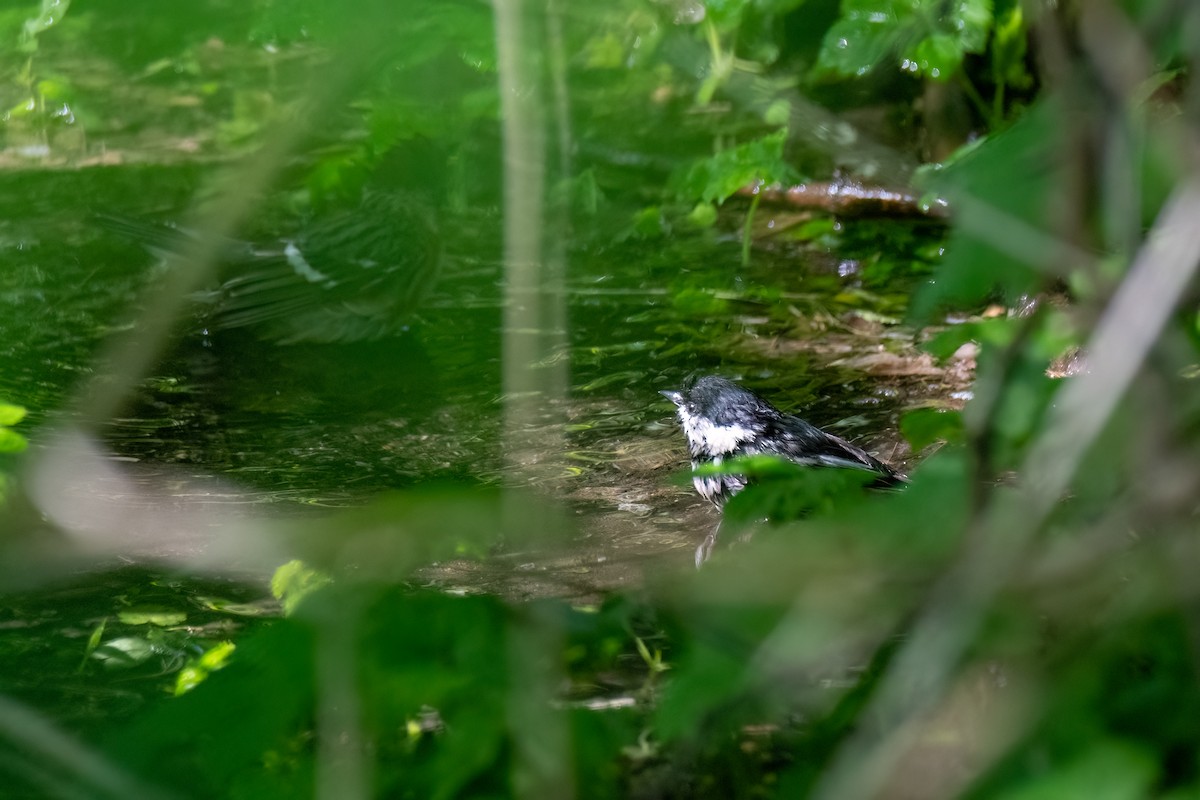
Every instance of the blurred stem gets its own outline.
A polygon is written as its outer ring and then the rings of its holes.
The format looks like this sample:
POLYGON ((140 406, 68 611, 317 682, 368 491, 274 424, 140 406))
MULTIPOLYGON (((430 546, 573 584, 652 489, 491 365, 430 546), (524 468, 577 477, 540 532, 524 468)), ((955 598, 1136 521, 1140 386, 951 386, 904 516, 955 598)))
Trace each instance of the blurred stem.
MULTIPOLYGON (((505 429, 505 453, 511 475, 525 483, 536 477, 536 467, 547 453, 561 452, 560 427, 548 424, 543 413, 556 402, 563 387, 556 386, 552 374, 539 366, 552 361, 556 321, 564 319, 561 279, 543 263, 542 241, 544 218, 545 144, 540 47, 531 41, 531 18, 522 0, 494 0, 501 108, 503 122, 505 299, 503 335, 503 381, 505 429)), ((508 520, 522 530, 528 527, 519 520, 508 520)))
POLYGON ((705 78, 697 92, 696 103, 701 106, 705 106, 710 103, 718 88, 722 86, 728 79, 731 73, 733 60, 732 52, 728 53, 724 52, 721 46, 716 28, 710 19, 706 19, 704 25, 705 36, 710 50, 711 62, 710 74, 705 78))
POLYGON ((964 70, 960 69, 957 74, 959 83, 965 94, 985 122, 988 130, 994 130, 1003 116, 995 113, 979 92, 964 70))
MULTIPOLYGON (((562 290, 561 257, 544 264, 542 250, 544 214, 545 143, 540 42, 534 41, 532 17, 522 0, 493 0, 503 130, 505 295, 503 341, 503 374, 505 458, 510 476, 523 482, 535 481, 548 455, 563 452, 562 426, 546 419, 546 413, 565 392, 565 364, 554 365, 554 347, 565 335, 565 300, 562 290)), ((509 710, 513 765, 512 772, 516 796, 569 800, 574 794, 569 758, 569 739, 562 715, 550 714, 545 699, 559 678, 547 655, 561 650, 549 628, 520 619, 510 629, 508 665, 510 678, 509 710)), ((511 495, 503 508, 503 530, 515 536, 537 529, 544 520, 534 518, 535 509, 545 510, 540 503, 523 503, 511 495)), ((565 78, 559 73, 556 96, 559 113, 560 160, 569 152, 565 122, 565 78)), ((547 21, 548 39, 556 36, 554 9, 547 21)), ((565 60, 556 68, 565 72, 565 60)))
POLYGON ((973 468, 971 472, 972 518, 977 518, 986 505, 991 483, 996 478, 992 444, 992 435, 1005 387, 1009 385, 1011 375, 1041 316, 1041 308, 1033 313, 1019 319, 1013 339, 999 354, 991 369, 976 377, 973 401, 965 418, 967 442, 973 468))
POLYGON ((750 206, 746 216, 743 230, 741 256, 741 265, 744 267, 749 266, 752 240, 752 228, 753 220, 761 198, 761 193, 754 195, 750 206))
POLYGON ((27 777, 47 788, 54 787, 53 796, 82 797, 144 798, 150 800, 175 796, 143 782, 137 776, 124 772, 112 756, 93 749, 70 733, 51 722, 45 714, 0 694, 0 738, 23 756, 22 761, 30 768, 27 777))
POLYGON ((315 784, 315 797, 319 800, 355 800, 371 796, 371 781, 357 680, 357 632, 363 609, 357 603, 349 602, 344 605, 337 605, 338 615, 329 614, 329 608, 317 621, 316 653, 317 719, 317 750, 315 784))
POLYGON ((715 26, 709 18, 706 18, 704 24, 705 37, 710 50, 711 59, 714 72, 719 72, 721 64, 724 58, 718 35, 715 26))
MULTIPOLYGON (((571 142, 570 111, 566 46, 562 21, 562 12, 559 0, 547 0, 547 34, 555 116, 554 122, 557 135, 559 181, 567 181, 571 176, 571 142)), ((564 203, 564 208, 570 207, 564 203)), ((556 237, 555 241, 561 241, 556 237)))
POLYGON ((565 680, 559 657, 566 645, 561 625, 547 606, 528 605, 516 611, 509 626, 507 653, 509 684, 507 713, 509 726, 516 752, 512 780, 515 797, 545 800, 570 800, 577 795, 571 755, 578 750, 573 746, 565 715, 553 708, 547 699, 554 696, 565 680))
POLYGON ((562 21, 561 0, 546 0, 547 18, 547 38, 558 160, 556 181, 564 190, 547 223, 551 233, 546 256, 546 272, 542 288, 543 302, 548 311, 545 322, 546 338, 543 348, 547 355, 542 371, 543 382, 549 398, 560 399, 566 396, 568 386, 569 368, 567 333, 568 326, 565 285, 569 243, 571 239, 571 214, 573 207, 573 194, 569 189, 572 176, 570 109, 567 48, 562 21))

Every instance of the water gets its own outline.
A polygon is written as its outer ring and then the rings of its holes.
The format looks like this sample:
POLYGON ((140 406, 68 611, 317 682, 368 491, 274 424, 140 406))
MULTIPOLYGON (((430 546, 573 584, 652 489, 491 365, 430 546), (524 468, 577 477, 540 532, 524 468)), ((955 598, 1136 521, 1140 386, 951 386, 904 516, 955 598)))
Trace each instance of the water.
MULTIPOLYGON (((497 218, 478 214, 445 222, 450 244, 442 280, 406 334, 374 343, 278 346, 238 332, 206 333, 198 319, 181 320, 177 341, 101 436, 108 449, 126 463, 180 465, 229 480, 267 504, 330 507, 361 505, 381 493, 451 480, 466 485, 512 485, 500 448, 502 269, 495 257, 497 218)), ((830 355, 793 346, 797 318, 814 319, 834 307, 853 280, 810 268, 795 248, 760 253, 743 269, 737 237, 706 232, 667 241, 628 240, 597 246, 602 237, 591 233, 571 252, 565 291, 570 335, 554 359, 569 364, 569 390, 564 406, 547 409, 545 424, 564 431, 566 450, 542 454, 552 476, 534 489, 571 506, 579 522, 579 542, 597 551, 595 558, 683 557, 696 538, 695 526, 710 519, 672 475, 684 466, 684 446, 658 389, 676 386, 693 371, 716 371, 747 380, 786 408, 803 409, 811 420, 851 437, 891 429, 901 397, 821 362, 830 355)), ((79 172, 69 186, 52 175, 37 193, 52 199, 33 222, 8 222, 9 268, 3 297, 9 309, 0 325, 6 368, 0 380, 0 395, 31 408, 35 423, 43 422, 97 366, 94 356, 107 335, 134 317, 140 291, 153 273, 154 257, 93 227, 74 197, 100 198, 129 188, 124 169, 79 172)), ((167 202, 183 196, 196 180, 190 169, 153 175, 153 190, 167 202)), ((878 341, 864 336, 864 350, 878 341)))
MULTIPOLYGON (((683 440, 658 389, 677 387, 689 373, 711 371, 742 379, 782 406, 888 455, 895 444, 896 415, 931 378, 876 377, 833 362, 876 353, 888 336, 847 328, 846 309, 895 314, 893 297, 860 293, 860 278, 841 253, 773 241, 742 267, 737 212, 729 212, 718 230, 682 232, 648 241, 628 234, 637 198, 614 196, 599 216, 577 218, 565 279, 566 339, 549 361, 568 365, 568 392, 545 408, 539 422, 556 447, 537 454, 537 472, 514 474, 502 449, 502 276, 499 214, 483 203, 447 215, 441 223, 448 251, 443 278, 404 336, 359 344, 278 346, 239 333, 210 333, 192 312, 179 321, 172 344, 92 443, 67 455, 75 471, 54 470, 49 484, 22 479, 38 508, 16 496, 2 521, 9 550, 0 577, 0 625, 5 628, 6 691, 73 723, 91 724, 135 714, 148 697, 169 688, 182 661, 279 613, 266 586, 272 570, 293 554, 286 547, 258 546, 279 530, 338 538, 340 515, 397 492, 404 496, 451 488, 462 499, 513 486, 534 497, 534 523, 550 534, 533 542, 467 535, 448 523, 429 531, 451 543, 405 579, 457 594, 492 593, 515 599, 553 596, 585 604, 692 566, 694 550, 717 520, 687 483, 683 440), (89 656, 88 640, 99 631, 101 642, 137 637, 153 644, 150 659, 111 673, 89 656), (184 614, 184 623, 159 629, 124 619, 121 611, 150 605, 184 614)), ((52 444, 51 433, 74 420, 79 388, 106 370, 98 359, 105 343, 131 325, 157 272, 153 256, 91 223, 92 210, 182 216, 214 168, 183 164, 0 174, 0 399, 28 407, 32 458, 41 459, 52 444)), ((352 567, 393 558, 387 538, 352 567)))
MULTIPOLYGON (((375 343, 279 346, 242 335, 204 335, 197 320, 182 320, 177 342, 102 435, 115 454, 138 463, 184 463, 289 501, 323 505, 359 504, 378 493, 436 480, 506 483, 499 443, 502 268, 494 258, 496 219, 469 220, 476 239, 455 238, 460 221, 450 221, 452 246, 442 281, 406 335, 375 343)), ((691 372, 716 371, 747 379, 787 408, 812 407, 810 418, 821 425, 851 420, 841 433, 853 435, 890 427, 896 404, 883 392, 816 361, 814 354, 773 344, 798 315, 830 306, 848 283, 806 270, 794 251, 757 254, 751 267, 738 267, 739 242, 709 234, 668 242, 630 241, 572 252, 564 298, 569 315, 569 338, 554 359, 569 363, 570 387, 565 407, 553 409, 546 423, 564 427, 569 451, 544 455, 563 469, 555 495, 611 500, 621 494, 651 494, 682 461, 682 445, 657 390, 677 385, 691 372), (754 288, 769 286, 781 299, 757 300, 754 288)), ((4 296, 8 311, 0 328, 6 370, 0 381, 0 394, 31 409, 36 422, 63 405, 81 379, 96 369, 95 354, 109 332, 127 323, 155 263, 152 257, 91 227, 83 211, 65 202, 29 226, 5 231, 10 261, 4 296)), ((125 170, 91 170, 75 177, 95 186, 70 192, 98 198, 125 170)), ((37 196, 53 198, 53 177, 37 196)), ((173 183, 170 174, 157 176, 155 187, 173 183)), ((172 200, 183 193, 166 189, 162 196, 172 200)))

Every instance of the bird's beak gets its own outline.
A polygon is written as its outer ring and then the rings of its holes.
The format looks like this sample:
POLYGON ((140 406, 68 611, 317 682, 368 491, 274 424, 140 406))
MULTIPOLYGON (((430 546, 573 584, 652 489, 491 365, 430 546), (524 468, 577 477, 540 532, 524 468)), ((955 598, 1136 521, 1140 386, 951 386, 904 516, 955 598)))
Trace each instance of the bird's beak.
POLYGON ((672 390, 660 390, 659 393, 668 399, 677 406, 680 406, 684 402, 682 394, 680 392, 672 390))

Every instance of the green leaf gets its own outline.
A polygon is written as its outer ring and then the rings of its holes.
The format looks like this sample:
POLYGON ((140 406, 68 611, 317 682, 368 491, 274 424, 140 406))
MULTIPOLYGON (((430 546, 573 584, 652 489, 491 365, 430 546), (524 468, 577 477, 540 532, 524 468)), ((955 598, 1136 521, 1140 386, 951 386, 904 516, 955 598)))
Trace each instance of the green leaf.
POLYGON ((948 328, 923 345, 924 349, 940 361, 948 358, 964 344, 971 341, 1002 346, 1007 345, 1015 335, 1014 320, 1006 317, 997 318, 961 323, 948 328))
POLYGON ((150 606, 129 608, 118 613, 118 618, 122 623, 130 625, 139 625, 150 624, 162 627, 179 625, 185 622, 187 617, 186 613, 180 611, 150 606))
POLYGON ((1065 763, 1060 762, 1034 776, 1025 784, 1013 790, 993 795, 1001 800, 1059 800, 1063 798, 1086 798, 1090 800, 1133 800, 1153 796, 1149 791, 1159 772, 1156 759, 1141 749, 1114 739, 1101 739, 1081 756, 1065 763))
POLYGON ((943 81, 948 80, 959 71, 965 54, 984 52, 992 22, 992 0, 961 0, 948 4, 938 0, 845 0, 842 5, 842 16, 826 33, 817 61, 816 72, 843 78, 860 77, 890 59, 898 69, 943 81))
POLYGON ((309 567, 300 560, 293 560, 277 568, 271 579, 272 594, 283 603, 284 613, 290 615, 304 598, 332 582, 330 577, 309 567))
POLYGON ((182 668, 177 676, 174 693, 177 697, 191 690, 206 679, 210 673, 225 667, 236 648, 234 642, 224 641, 211 647, 197 658, 192 660, 182 668))
POLYGON ((815 68, 816 75, 828 74, 845 78, 863 76, 869 72, 894 50, 897 43, 897 31, 894 20, 889 27, 867 16, 844 10, 844 17, 827 30, 815 68))
POLYGON ((255 617, 266 616, 273 616, 278 614, 278 609, 275 604, 268 600, 246 603, 238 602, 216 597, 206 596, 199 596, 194 599, 206 608, 223 613, 239 616, 255 617))
POLYGON ((906 61, 915 65, 916 71, 933 79, 943 81, 949 80, 960 66, 964 57, 964 52, 956 38, 950 35, 938 33, 921 40, 911 52, 906 61))
POLYGON ((71 0, 42 0, 40 12, 38 16, 25 20, 18 42, 18 50, 25 52, 33 52, 37 50, 38 44, 38 36, 59 22, 69 9, 71 0))
POLYGON ((711 291, 689 287, 678 291, 673 294, 671 299, 673 308, 679 313, 686 316, 703 317, 718 316, 727 312, 728 302, 714 295, 711 291))
POLYGON ((783 161, 783 149, 787 136, 786 128, 771 134, 724 151, 694 164, 681 181, 678 192, 686 199, 699 199, 705 202, 721 202, 741 188, 759 180, 770 182, 783 181, 791 175, 793 171, 783 161))
POLYGON ((640 210, 633 215, 632 226, 633 234, 641 238, 653 239, 663 236, 667 231, 667 225, 661 208, 657 206, 652 206, 640 210))
POLYGON ((961 412, 944 409, 931 408, 915 409, 905 414, 901 421, 900 429, 902 434, 910 444, 914 452, 921 450, 937 441, 956 442, 961 441, 963 433, 963 422, 961 412))
POLYGON ((945 248, 946 256, 937 269, 934 280, 915 293, 910 312, 912 321, 928 320, 937 310, 948 307, 971 307, 998 298, 1007 302, 1038 287, 1039 270, 1055 271, 1061 266, 1047 246, 1056 240, 1051 228, 1055 209, 1069 201, 1071 165, 1061 157, 1069 127, 1065 116, 1071 112, 1054 99, 1045 99, 1029 109, 1023 118, 1001 133, 994 134, 942 170, 927 174, 931 185, 956 209, 956 223, 945 248), (1041 263, 1025 260, 1041 257, 1041 263))
POLYGON ((1004 84, 1021 89, 1028 88, 1032 83, 1032 78, 1026 67, 1027 32, 1022 9, 1019 5, 1015 5, 996 21, 991 48, 991 65, 993 80, 998 84, 1004 84))
POLYGON ((849 498, 861 498, 864 486, 879 476, 869 470, 803 467, 778 456, 758 455, 731 459, 718 466, 706 465, 697 470, 697 474, 724 473, 744 475, 753 482, 727 503, 724 510, 725 518, 735 524, 754 522, 765 517, 777 521, 798 519, 812 513, 827 513, 849 498))
POLYGON ((107 623, 107 618, 102 620, 93 630, 85 646, 85 651, 83 657, 78 665, 77 672, 82 672, 88 660, 99 646, 105 631, 107 623))
POLYGON ((5 428, 0 428, 0 453, 18 453, 26 450, 28 443, 27 439, 22 435, 12 430, 5 428))
POLYGON ((154 655, 155 651, 154 645, 147 639, 140 637, 121 637, 104 643, 93 651, 92 657, 102 662, 106 669, 121 669, 134 667, 146 661, 154 655))
POLYGON ((699 202, 688 215, 688 221, 694 226, 699 229, 711 228, 717 222, 717 210, 711 203, 703 202, 699 202))

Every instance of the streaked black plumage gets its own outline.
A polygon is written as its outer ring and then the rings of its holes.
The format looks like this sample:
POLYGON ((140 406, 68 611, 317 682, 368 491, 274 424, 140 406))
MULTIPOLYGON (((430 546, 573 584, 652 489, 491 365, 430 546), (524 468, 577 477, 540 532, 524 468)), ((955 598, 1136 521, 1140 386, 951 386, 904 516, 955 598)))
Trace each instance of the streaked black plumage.
MULTIPOLYGON (((399 332, 437 277, 441 248, 431 214, 416 198, 400 192, 365 191, 360 205, 314 218, 296 235, 261 244, 229 239, 223 243, 218 285, 198 295, 207 329, 214 330, 249 328, 260 338, 282 344, 370 341, 399 332)), ((204 234, 159 224, 108 215, 96 215, 99 224, 133 239, 159 255, 183 253, 191 242, 204 234)))
MULTIPOLYGON (((728 380, 714 376, 703 376, 678 391, 660 392, 677 405, 677 416, 688 442, 693 468, 735 457, 765 454, 778 455, 804 466, 853 468, 879 473, 872 486, 885 487, 904 483, 904 477, 860 448, 841 438, 825 432, 796 416, 782 412, 764 399, 728 380)), ((692 478, 697 491, 719 508, 746 485, 746 478, 738 475, 711 475, 692 478)))

